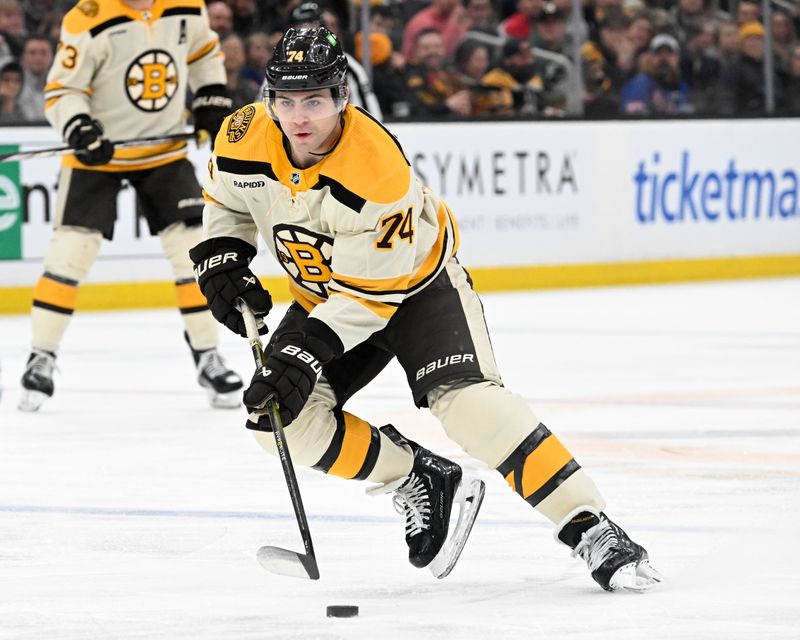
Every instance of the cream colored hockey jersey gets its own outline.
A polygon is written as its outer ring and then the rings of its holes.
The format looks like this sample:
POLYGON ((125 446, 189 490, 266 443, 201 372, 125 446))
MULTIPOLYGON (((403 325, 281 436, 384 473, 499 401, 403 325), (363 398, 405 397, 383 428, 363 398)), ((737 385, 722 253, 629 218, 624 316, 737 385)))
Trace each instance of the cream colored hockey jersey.
MULTIPOLYGON (((101 122, 110 140, 167 135, 185 131, 185 102, 187 90, 213 84, 225 84, 226 78, 217 36, 210 30, 203 0, 156 0, 151 8, 145 11, 134 10, 119 0, 82 0, 65 15, 61 30, 61 37, 45 90, 45 110, 47 118, 60 134, 68 121, 78 114, 87 113, 101 122)), ((168 163, 186 155, 186 142, 178 142, 155 146, 116 149, 113 160, 107 165, 89 168, 102 171, 120 171, 148 168, 168 163)), ((64 165, 86 168, 73 156, 65 156, 64 165)))
POLYGON ((366 112, 349 104, 345 110, 343 133, 334 149, 309 168, 295 168, 285 150, 282 132, 267 113, 263 102, 245 106, 227 118, 217 137, 204 188, 204 224, 207 237, 233 236, 257 246, 259 234, 287 273, 294 298, 316 318, 332 328, 347 351, 384 327, 406 297, 418 292, 431 282, 457 250, 458 230, 448 206, 416 179, 396 139, 366 112))

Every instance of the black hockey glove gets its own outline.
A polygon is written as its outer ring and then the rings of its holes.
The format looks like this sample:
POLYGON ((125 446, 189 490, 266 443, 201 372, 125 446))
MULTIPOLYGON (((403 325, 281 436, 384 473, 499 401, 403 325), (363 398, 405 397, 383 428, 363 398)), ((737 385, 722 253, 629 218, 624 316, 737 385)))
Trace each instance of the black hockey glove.
POLYGON ((106 164, 112 159, 114 152, 114 146, 107 138, 103 137, 104 130, 100 122, 93 119, 87 114, 79 114, 71 119, 64 128, 63 137, 67 144, 75 149, 75 155, 79 161, 88 166, 97 166, 106 164))
MULTIPOLYGON (((264 366, 257 368, 250 385, 244 393, 244 405, 251 411, 262 410, 271 398, 278 402, 280 416, 284 425, 290 424, 301 412, 322 372, 322 367, 343 351, 340 340, 319 320, 309 320, 307 326, 320 325, 326 333, 332 334, 338 346, 333 348, 324 340, 315 335, 310 335, 301 331, 289 332, 279 337, 271 347, 264 366)), ((262 418, 259 422, 257 429, 261 428, 262 418)))
MULTIPOLYGON (((210 311, 216 320, 234 332, 246 338, 246 331, 242 315, 236 308, 237 299, 242 298, 257 317, 267 316, 272 307, 271 296, 263 287, 255 274, 250 270, 249 265, 257 252, 256 248, 241 239, 230 237, 219 237, 205 240, 190 250, 189 255, 194 265, 195 275, 201 290, 207 299, 210 311)), ((259 331, 262 335, 267 332, 267 326, 262 326, 259 331)))
POLYGON ((213 150, 214 141, 223 121, 233 110, 233 101, 228 95, 224 85, 209 85, 199 88, 196 93, 191 105, 196 133, 207 131, 210 136, 211 144, 213 150))

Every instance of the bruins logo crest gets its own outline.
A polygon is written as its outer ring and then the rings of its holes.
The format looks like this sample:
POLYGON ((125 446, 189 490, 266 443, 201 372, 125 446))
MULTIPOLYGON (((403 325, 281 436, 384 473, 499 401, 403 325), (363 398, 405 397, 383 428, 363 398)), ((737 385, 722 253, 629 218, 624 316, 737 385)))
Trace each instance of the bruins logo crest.
POLYGON ((278 224, 273 227, 273 238, 278 258, 285 270, 298 286, 318 297, 328 298, 327 284, 331 277, 331 267, 333 243, 332 238, 311 231, 297 226, 286 224, 278 224))
POLYGON ((229 143, 235 143, 241 140, 249 127, 252 120, 256 113, 256 108, 252 105, 248 105, 234 112, 229 121, 227 128, 227 138, 229 143))
POLYGON ((94 0, 88 0, 78 5, 78 9, 88 17, 93 18, 97 16, 99 11, 99 7, 98 3, 94 0))
POLYGON ((126 75, 126 91, 129 99, 138 109, 148 112, 155 112, 163 110, 170 102, 178 87, 178 78, 177 67, 171 55, 163 50, 149 50, 138 56, 128 68, 126 75))

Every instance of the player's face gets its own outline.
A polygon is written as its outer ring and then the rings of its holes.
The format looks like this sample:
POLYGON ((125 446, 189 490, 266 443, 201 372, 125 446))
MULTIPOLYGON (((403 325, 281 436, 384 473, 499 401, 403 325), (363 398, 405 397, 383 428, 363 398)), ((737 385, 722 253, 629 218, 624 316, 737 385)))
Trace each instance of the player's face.
POLYGON ((341 107, 334 99, 329 88, 300 92, 277 92, 272 108, 293 149, 303 153, 322 153, 328 151, 340 130, 340 119, 341 107))

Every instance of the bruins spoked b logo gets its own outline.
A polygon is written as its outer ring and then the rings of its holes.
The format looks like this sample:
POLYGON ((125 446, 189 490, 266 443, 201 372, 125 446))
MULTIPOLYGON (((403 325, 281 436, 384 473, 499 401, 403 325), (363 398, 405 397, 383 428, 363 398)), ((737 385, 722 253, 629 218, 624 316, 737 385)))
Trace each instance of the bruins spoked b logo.
POLYGON ((331 276, 332 238, 289 224, 278 224, 273 227, 273 237, 278 258, 284 268, 297 285, 319 297, 327 298, 327 284, 331 276))
POLYGON ((126 73, 126 90, 129 98, 138 109, 149 112, 161 111, 168 105, 178 88, 178 75, 176 65, 172 57, 168 52, 161 50, 149 50, 140 55, 129 67, 126 73))

